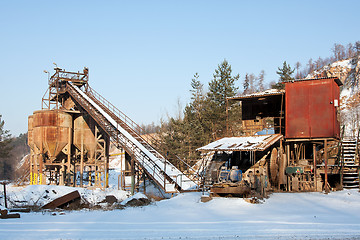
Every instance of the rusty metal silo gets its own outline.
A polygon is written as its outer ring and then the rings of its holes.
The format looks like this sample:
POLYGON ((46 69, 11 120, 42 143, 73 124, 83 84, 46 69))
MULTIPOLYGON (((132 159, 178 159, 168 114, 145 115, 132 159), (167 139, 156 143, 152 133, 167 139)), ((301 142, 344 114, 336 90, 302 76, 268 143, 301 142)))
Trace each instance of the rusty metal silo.
POLYGON ((42 110, 38 111, 35 111, 33 117, 33 140, 36 147, 43 153, 47 153, 49 158, 51 161, 55 160, 59 153, 63 150, 66 145, 71 144, 72 132, 72 116, 64 111, 56 110, 42 110))
MULTIPOLYGON (((74 130, 73 143, 81 152, 82 148, 84 152, 86 152, 88 159, 94 159, 95 157, 96 143, 94 132, 93 134, 94 129, 91 128, 91 121, 90 123, 90 127, 89 125, 85 120, 85 119, 82 115, 77 117, 74 121, 74 130)), ((88 119, 89 122, 92 119, 88 119)))

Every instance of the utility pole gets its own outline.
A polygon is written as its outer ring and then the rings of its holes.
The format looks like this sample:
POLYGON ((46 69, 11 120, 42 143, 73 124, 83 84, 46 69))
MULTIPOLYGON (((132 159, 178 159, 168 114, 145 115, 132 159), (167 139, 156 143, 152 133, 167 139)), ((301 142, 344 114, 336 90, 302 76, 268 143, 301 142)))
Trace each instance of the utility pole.
POLYGON ((6 186, 6 184, 9 184, 5 181, 1 182, 1 183, 3 186, 4 196, 4 200, 5 208, 8 208, 7 201, 6 186))

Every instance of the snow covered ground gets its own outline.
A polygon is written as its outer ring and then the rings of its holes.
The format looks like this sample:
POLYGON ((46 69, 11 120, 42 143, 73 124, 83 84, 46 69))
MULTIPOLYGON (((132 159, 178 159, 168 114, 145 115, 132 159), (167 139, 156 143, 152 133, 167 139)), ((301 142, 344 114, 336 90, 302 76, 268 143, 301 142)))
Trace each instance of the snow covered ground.
POLYGON ((21 213, 21 219, 0 219, 0 239, 360 239, 360 193, 356 190, 346 190, 338 192, 333 192, 327 195, 320 193, 279 193, 273 194, 261 204, 251 204, 239 198, 217 198, 205 203, 200 202, 201 193, 191 193, 181 194, 171 199, 160 201, 145 207, 130 207, 123 210, 103 211, 99 210, 65 211, 63 216, 58 213, 54 216, 51 212, 21 213))

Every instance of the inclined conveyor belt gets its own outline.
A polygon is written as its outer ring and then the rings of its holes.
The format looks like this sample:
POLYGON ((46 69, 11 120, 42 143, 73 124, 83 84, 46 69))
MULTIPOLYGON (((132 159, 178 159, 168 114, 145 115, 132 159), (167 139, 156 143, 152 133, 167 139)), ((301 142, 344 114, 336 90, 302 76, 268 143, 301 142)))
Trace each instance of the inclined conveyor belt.
MULTIPOLYGON (((135 156, 136 160, 146 171, 157 184, 166 192, 176 192, 180 190, 190 190, 197 187, 196 183, 191 180, 178 169, 162 156, 158 157, 149 150, 147 144, 147 148, 132 135, 127 131, 103 109, 84 92, 80 88, 69 82, 70 88, 75 90, 77 94, 69 93, 74 97, 73 95, 81 96, 82 100, 86 100, 91 106, 107 120, 118 132, 117 136, 110 136, 112 140, 116 139, 117 141, 121 140, 121 145, 129 145, 124 147, 132 150, 132 155, 135 156)), ((152 152, 156 152, 155 148, 152 152)))

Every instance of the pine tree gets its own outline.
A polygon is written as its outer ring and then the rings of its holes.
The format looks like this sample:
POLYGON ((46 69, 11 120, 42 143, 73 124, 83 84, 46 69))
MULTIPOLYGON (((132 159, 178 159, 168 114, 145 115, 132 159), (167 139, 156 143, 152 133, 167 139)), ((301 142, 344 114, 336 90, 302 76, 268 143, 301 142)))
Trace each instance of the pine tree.
POLYGON ((243 87, 244 91, 243 89, 243 94, 245 95, 249 93, 249 76, 247 72, 244 79, 243 87))
POLYGON ((9 160, 11 149, 12 149, 11 144, 12 139, 10 134, 9 131, 4 129, 4 124, 5 124, 4 120, 1 119, 3 115, 0 115, 0 179, 10 178, 8 177, 10 176, 12 171, 12 166, 10 158, 9 160))
POLYGON ((3 119, 2 121, 2 115, 0 115, 0 158, 4 158, 9 157, 9 155, 11 148, 10 149, 11 136, 9 132, 9 131, 4 129, 4 125, 5 123, 3 119))
POLYGON ((181 169, 185 167, 179 158, 191 165, 192 164, 191 160, 197 160, 200 154, 195 150, 209 142, 209 131, 208 129, 209 123, 205 118, 206 104, 206 99, 203 90, 203 85, 199 80, 199 75, 196 73, 191 81, 191 102, 187 105, 182 113, 183 117, 179 115, 175 118, 171 118, 166 122, 162 122, 161 127, 160 134, 162 150, 163 153, 169 153, 167 157, 173 164, 181 169))
POLYGON ((236 81, 240 78, 239 74, 232 76, 232 72, 231 65, 225 59, 218 67, 213 75, 213 80, 209 82, 209 91, 207 94, 208 103, 209 105, 207 113, 207 117, 211 122, 211 133, 214 140, 218 138, 222 137, 226 135, 226 117, 227 98, 230 97, 235 96, 239 88, 235 86, 236 81))
POLYGON ((276 72, 280 77, 277 84, 271 86, 274 88, 279 89, 284 89, 285 87, 284 83, 283 82, 292 80, 294 79, 291 75, 294 73, 295 69, 292 69, 289 64, 286 63, 286 61, 283 62, 283 66, 282 68, 278 67, 278 71, 276 72))
POLYGON ((169 161, 177 167, 181 169, 182 165, 181 161, 178 158, 184 159, 185 155, 186 133, 184 127, 184 123, 183 119, 176 118, 170 117, 167 122, 162 122, 161 125, 160 136, 159 136, 161 144, 161 151, 169 161))
POLYGON ((185 107, 184 116, 184 126, 187 132, 188 156, 189 159, 196 159, 199 157, 199 153, 195 150, 209 142, 209 121, 207 121, 205 117, 206 113, 206 99, 203 90, 203 84, 198 80, 199 76, 196 72, 193 78, 191 84, 192 89, 190 91, 192 94, 191 99, 192 101, 185 107))
POLYGON ((201 112, 204 104, 205 98, 203 87, 203 84, 199 81, 199 77, 198 73, 195 73, 195 74, 191 81, 191 85, 192 89, 190 91, 192 95, 191 98, 192 101, 190 105, 192 106, 197 113, 198 116, 200 117, 201 112))

